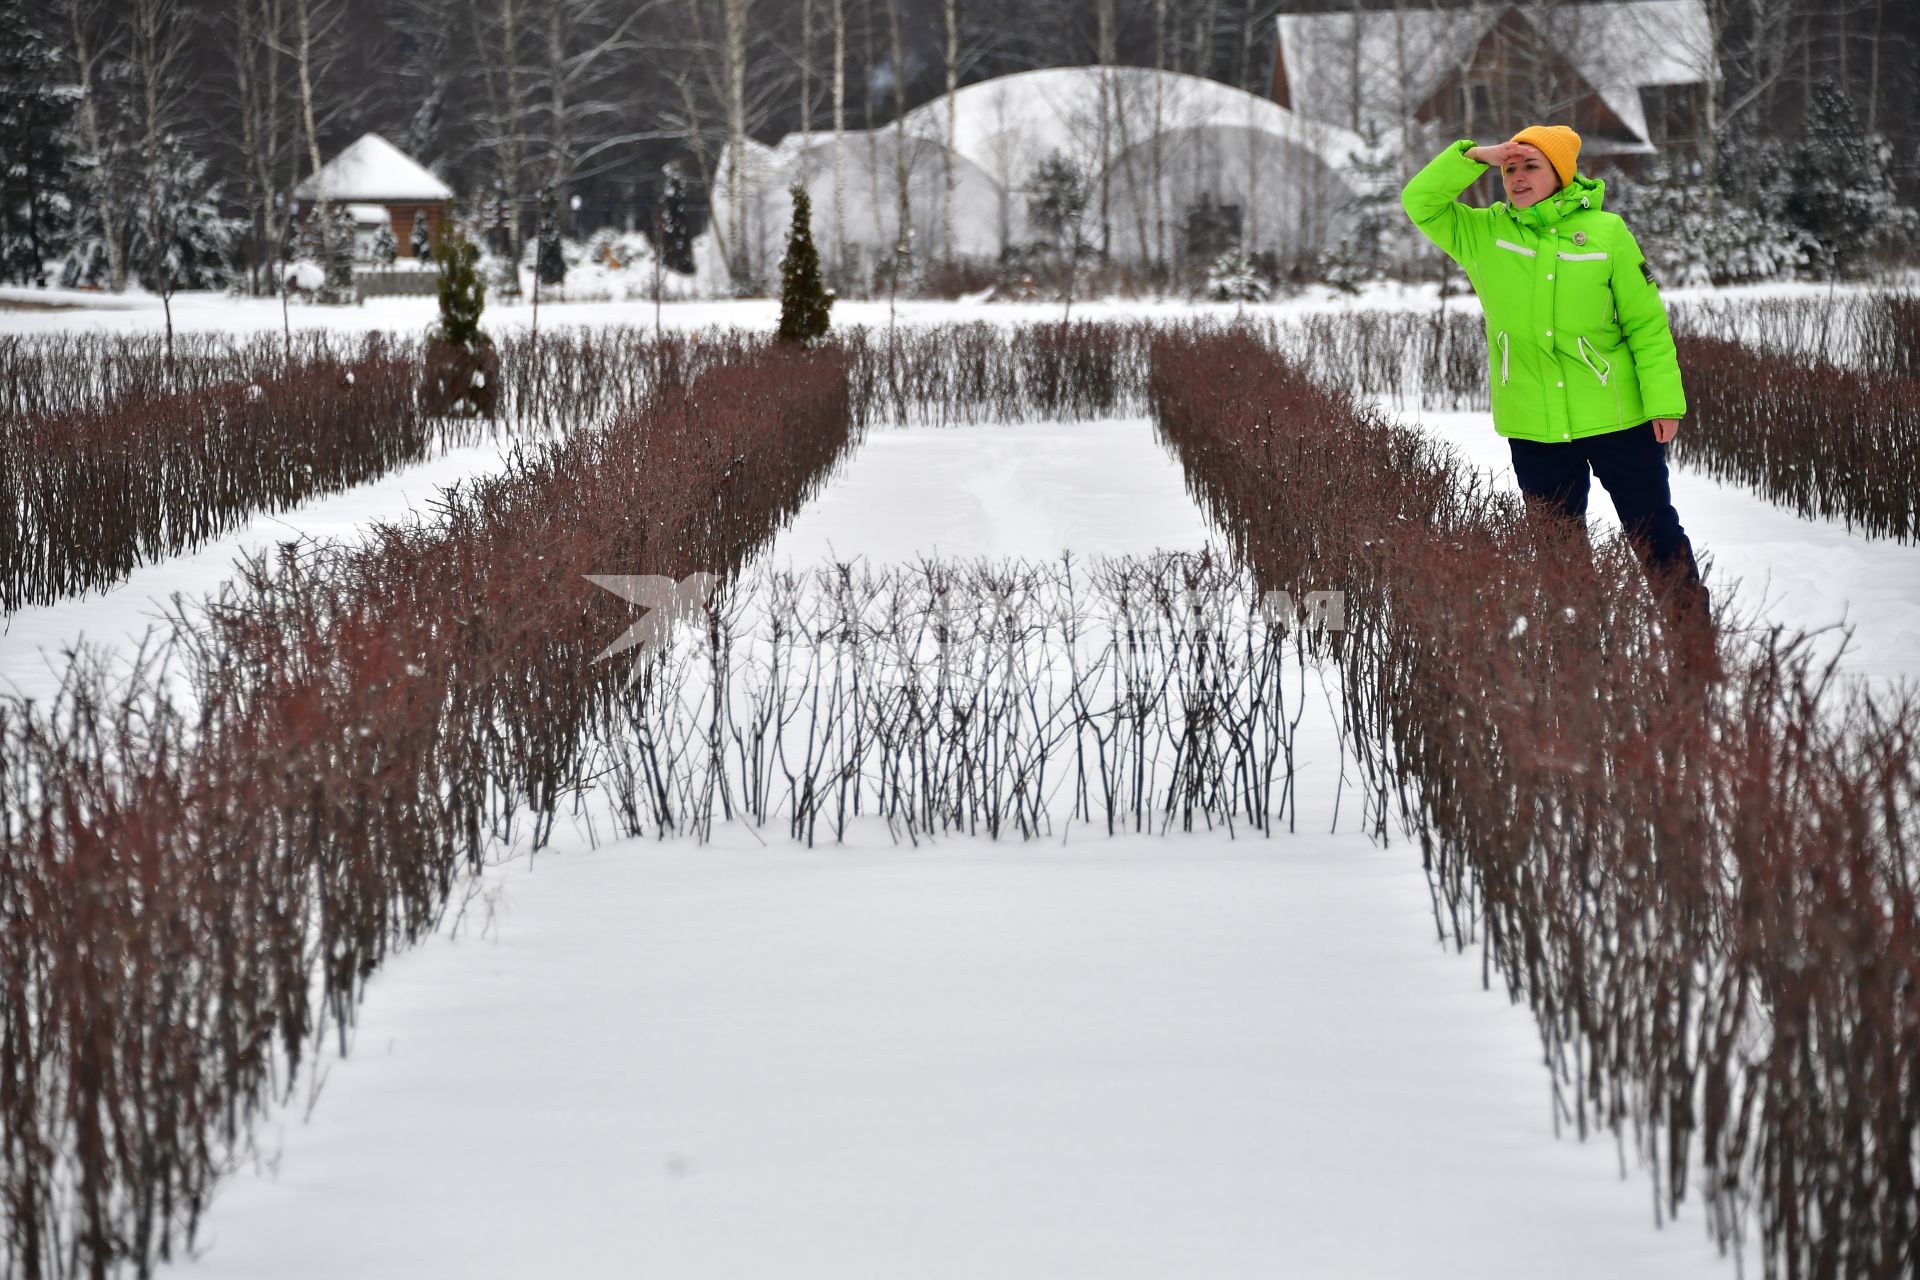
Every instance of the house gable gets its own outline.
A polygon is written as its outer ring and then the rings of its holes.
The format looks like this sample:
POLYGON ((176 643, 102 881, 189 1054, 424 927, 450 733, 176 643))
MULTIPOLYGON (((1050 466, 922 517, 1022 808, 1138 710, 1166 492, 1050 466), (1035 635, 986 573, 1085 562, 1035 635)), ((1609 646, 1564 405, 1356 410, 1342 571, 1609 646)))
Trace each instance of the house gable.
POLYGON ((1698 131, 1670 124, 1713 77, 1714 53, 1705 0, 1601 0, 1579 3, 1514 0, 1497 6, 1402 8, 1282 15, 1278 20, 1273 86, 1274 98, 1304 117, 1366 133, 1405 137, 1409 125, 1425 124, 1427 133, 1461 125, 1476 97, 1506 126, 1511 116, 1548 117, 1570 123, 1590 139, 1591 155, 1649 153, 1663 140, 1682 141, 1698 131))
POLYGON ((1569 123, 1589 146, 1603 140, 1631 147, 1648 141, 1627 124, 1583 73, 1516 8, 1504 9, 1471 50, 1463 65, 1454 68, 1414 110, 1414 119, 1457 131, 1463 136, 1488 136, 1513 131, 1532 121, 1569 123))

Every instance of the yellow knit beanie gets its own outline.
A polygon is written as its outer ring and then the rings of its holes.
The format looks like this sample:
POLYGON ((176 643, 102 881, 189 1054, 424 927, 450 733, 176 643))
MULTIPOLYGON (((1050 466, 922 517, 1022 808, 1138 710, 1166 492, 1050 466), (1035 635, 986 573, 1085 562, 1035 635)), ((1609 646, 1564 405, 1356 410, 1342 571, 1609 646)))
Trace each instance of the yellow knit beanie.
POLYGON ((1544 154, 1554 169, 1563 187, 1575 177, 1577 159, 1581 144, 1580 136, 1571 128, 1558 125, 1533 125, 1518 131, 1510 141, 1532 145, 1544 154))

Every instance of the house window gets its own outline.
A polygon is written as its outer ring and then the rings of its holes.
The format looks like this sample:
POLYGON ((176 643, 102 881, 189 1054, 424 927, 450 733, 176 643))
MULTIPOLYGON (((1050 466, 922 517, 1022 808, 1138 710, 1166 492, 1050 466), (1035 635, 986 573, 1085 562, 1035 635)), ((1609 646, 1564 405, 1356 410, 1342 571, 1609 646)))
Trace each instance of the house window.
POLYGON ((1703 86, 1698 84, 1643 86, 1640 91, 1648 129, 1648 141, 1658 148, 1690 149, 1698 144, 1703 130, 1704 108, 1703 86))
POLYGON ((1462 113, 1465 137, 1477 137, 1484 133, 1497 132, 1493 87, 1487 83, 1468 80, 1462 82, 1462 113))

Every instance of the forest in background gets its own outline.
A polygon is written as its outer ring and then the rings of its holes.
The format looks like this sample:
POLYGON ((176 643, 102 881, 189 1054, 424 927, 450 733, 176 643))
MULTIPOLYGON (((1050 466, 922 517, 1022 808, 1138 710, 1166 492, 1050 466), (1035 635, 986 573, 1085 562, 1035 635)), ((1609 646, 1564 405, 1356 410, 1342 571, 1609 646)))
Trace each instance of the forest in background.
MULTIPOLYGON (((1405 0, 583 0, 7 0, 0 17, 0 280, 104 286, 272 288, 271 271, 296 229, 292 187, 362 132, 378 132, 445 178, 497 252, 518 257, 544 215, 572 238, 604 228, 648 231, 677 172, 697 231, 706 184, 742 138, 771 142, 795 128, 866 130, 965 84, 1031 68, 1088 64, 1149 66, 1200 75, 1265 94, 1271 81, 1276 17, 1284 12, 1411 8, 1405 0)), ((1755 205, 1790 202, 1810 163, 1825 183, 1890 183, 1911 205, 1920 169, 1920 129, 1908 107, 1920 91, 1920 7, 1903 0, 1705 0, 1718 41, 1713 184, 1755 205)), ((1463 23, 1505 1, 1461 0, 1463 23)), ((1851 216, 1858 223, 1886 203, 1854 200, 1851 216)), ((1548 15, 1579 0, 1533 0, 1548 15)))

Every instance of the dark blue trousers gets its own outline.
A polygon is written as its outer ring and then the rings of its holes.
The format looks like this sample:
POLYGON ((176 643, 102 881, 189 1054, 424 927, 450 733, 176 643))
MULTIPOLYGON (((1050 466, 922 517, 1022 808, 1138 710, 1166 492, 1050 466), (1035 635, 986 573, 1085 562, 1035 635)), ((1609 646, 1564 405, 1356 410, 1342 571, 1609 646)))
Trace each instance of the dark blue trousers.
POLYGON ((1656 439, 1651 421, 1632 428, 1558 443, 1509 439, 1515 473, 1529 507, 1539 513, 1562 515, 1584 523, 1591 476, 1598 477, 1613 502, 1624 529, 1640 557, 1655 595, 1665 602, 1676 621, 1696 607, 1703 618, 1709 601, 1688 539, 1671 502, 1664 444, 1656 439))

